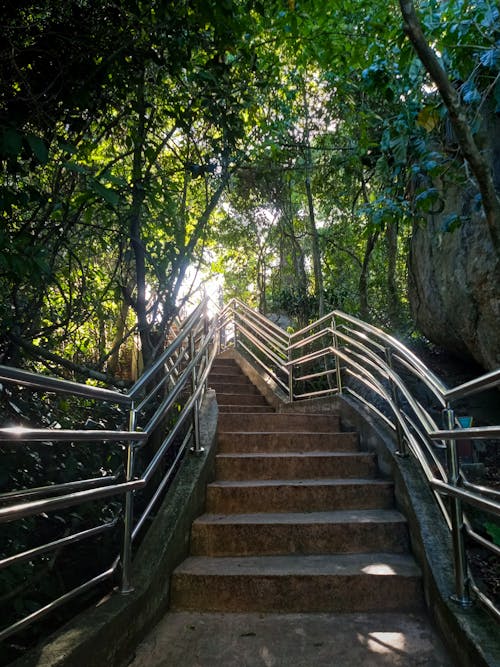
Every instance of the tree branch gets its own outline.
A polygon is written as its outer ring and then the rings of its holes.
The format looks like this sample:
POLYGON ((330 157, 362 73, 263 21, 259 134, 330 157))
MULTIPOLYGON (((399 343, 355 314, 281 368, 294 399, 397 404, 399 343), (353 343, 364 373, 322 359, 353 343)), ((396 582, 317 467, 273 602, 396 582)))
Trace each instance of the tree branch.
POLYGON ((497 255, 500 255, 500 203, 495 189, 490 167, 477 146, 458 94, 441 64, 435 52, 428 44, 415 11, 413 0, 399 0, 401 10, 404 22, 404 29, 424 67, 435 84, 448 111, 453 128, 462 153, 468 163, 477 183, 481 196, 487 224, 489 230, 492 243, 497 255))

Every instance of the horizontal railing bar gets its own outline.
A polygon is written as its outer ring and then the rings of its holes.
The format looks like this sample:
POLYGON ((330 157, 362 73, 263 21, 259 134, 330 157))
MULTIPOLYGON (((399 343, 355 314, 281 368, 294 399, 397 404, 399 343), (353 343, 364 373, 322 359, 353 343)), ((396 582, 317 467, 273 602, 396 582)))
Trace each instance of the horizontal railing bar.
POLYGON ((315 397, 329 394, 338 393, 338 389, 339 388, 335 387, 334 388, 330 388, 328 389, 311 392, 297 394, 295 395, 298 399, 315 397))
POLYGON ((145 484, 144 480, 140 479, 127 482, 123 482, 116 485, 76 492, 55 498, 32 501, 8 507, 0 508, 0 523, 6 523, 21 518, 25 518, 29 516, 35 516, 44 512, 48 512, 69 507, 86 502, 88 502, 142 488, 145 484))
POLYGON ((190 380, 192 371, 202 358, 210 342, 213 338, 215 330, 215 325, 207 336, 203 345, 199 348, 194 357, 190 361, 177 381, 175 388, 169 394, 156 410, 145 428, 148 433, 152 433, 166 413, 172 406, 187 382, 190 380))
POLYGON ((336 332, 330 327, 323 329, 307 338, 299 341, 289 346, 290 351, 304 347, 307 345, 311 344, 317 340, 328 334, 331 336, 336 332))
POLYGON ((445 392, 445 398, 450 401, 460 398, 467 397, 494 387, 500 384, 500 369, 496 370, 485 374, 475 379, 471 380, 456 387, 449 389, 445 392))
POLYGON ((281 344, 267 332, 255 326, 253 322, 247 318, 239 316, 237 320, 235 318, 235 326, 241 329, 250 330, 252 334, 257 337, 263 343, 262 339, 273 345, 273 350, 268 350, 277 356, 281 355, 283 359, 287 359, 287 347, 281 344))
POLYGON ((303 365, 309 362, 325 356, 331 352, 331 348, 329 347, 307 354, 297 358, 287 361, 284 365, 288 367, 291 366, 296 366, 303 365))
POLYGON ((500 501, 500 491, 495 490, 495 489, 479 485, 474 484, 463 478, 462 483, 463 487, 470 490, 474 492, 485 494, 497 499, 500 501))
POLYGON ((281 327, 270 320, 257 311, 252 310, 244 303, 237 299, 233 299, 232 302, 236 303, 240 307, 246 312, 251 313, 254 317, 262 322, 266 327, 274 330, 276 334, 280 336, 283 340, 288 346, 290 337, 281 327))
POLYGON ((472 529, 468 526, 465 526, 466 532, 469 537, 498 556, 500 556, 500 546, 498 546, 491 541, 486 539, 477 533, 472 529))
POLYGON ((171 477, 175 469, 175 467, 184 453, 187 442, 192 437, 193 429, 191 426, 178 451, 175 458, 166 474, 163 476, 162 480, 156 490, 133 530, 131 538, 134 541, 148 517, 150 513, 171 477))
POLYGON ((288 340, 276 336, 274 331, 267 328, 263 327, 261 322, 250 314, 246 313, 236 313, 234 319, 236 324, 240 321, 244 322, 261 336, 270 342, 286 356, 286 352, 288 345, 288 340))
POLYGON ((380 343, 370 338, 366 332, 357 330, 353 328, 346 325, 339 325, 336 330, 337 333, 341 332, 346 336, 354 337, 360 339, 362 342, 362 344, 367 344, 374 348, 376 349, 371 351, 373 352, 377 349, 380 354, 384 354, 386 347, 380 343))
POLYGON ((409 361, 427 377, 428 381, 434 384, 437 390, 443 394, 447 391, 447 388, 441 381, 418 357, 399 341, 392 336, 373 326, 343 312, 335 310, 333 314, 375 335, 398 351, 409 361))
POLYGON ((0 365, 0 380, 14 382, 22 386, 30 387, 44 390, 50 392, 62 393, 115 403, 130 405, 131 401, 130 395, 113 390, 91 386, 67 380, 60 379, 55 377, 38 374, 16 368, 0 365))
POLYGON ((35 442, 86 441, 142 441, 147 439, 148 433, 144 431, 128 431, 94 430, 46 429, 34 429, 22 427, 6 427, 0 429, 0 442, 9 442, 9 444, 21 444, 25 441, 35 442))
POLYGON ((358 400, 364 404, 372 411, 378 415, 392 430, 395 430, 396 428, 395 424, 384 414, 381 411, 359 394, 349 387, 344 387, 344 391, 352 395, 358 400))
POLYGON ((175 340, 169 345, 151 367, 145 371, 129 391, 129 397, 134 398, 149 381, 152 376, 157 372, 167 358, 182 344, 196 324, 203 305, 201 302, 190 315, 187 319, 183 328, 179 333, 175 340))
POLYGON ((278 376, 271 368, 267 367, 261 359, 251 350, 243 343, 239 340, 239 345, 253 358, 279 386, 283 389, 288 393, 288 387, 278 376))
POLYGON ((327 369, 327 370, 312 374, 298 377, 294 376, 294 380, 298 382, 299 381, 305 381, 317 378, 322 377, 328 376, 336 373, 336 369, 327 369))
POLYGON ((291 334, 290 337, 290 341, 300 336, 314 328, 319 326, 328 321, 331 322, 336 311, 332 311, 314 322, 306 326, 298 331, 291 334))
POLYGON ((442 408, 446 407, 446 401, 443 395, 433 382, 428 380, 430 379, 424 375, 409 362, 403 357, 398 354, 393 354, 393 361, 396 361, 409 371, 432 392, 432 394, 439 402, 442 408))
POLYGON ((10 636, 29 626, 35 621, 44 617, 55 609, 75 598, 100 583, 112 577, 117 567, 112 567, 81 585, 71 590, 45 606, 26 617, 6 628, 0 632, 0 642, 6 639, 10 636))
POLYGON ((114 483, 119 479, 119 473, 113 475, 97 477, 85 480, 81 480, 59 484, 50 485, 28 489, 17 490, 0 494, 0 503, 27 498, 31 499, 38 496, 45 496, 63 492, 79 490, 101 486, 114 483))
POLYGON ((254 336, 254 334, 240 324, 238 326, 239 331, 243 333, 267 358, 273 361, 279 366, 282 367, 285 365, 285 360, 281 358, 274 352, 268 349, 266 349, 260 340, 254 336))
POLYGON ((479 602, 493 615, 497 622, 500 622, 500 611, 493 603, 477 586, 473 581, 470 581, 470 586, 479 602))
POLYGON ((0 570, 17 563, 40 556, 44 554, 77 542, 93 537, 116 527, 118 520, 117 518, 113 520, 100 525, 59 539, 24 552, 22 552, 0 560, 0 570))
POLYGON ((435 478, 429 481, 431 485, 442 493, 456 497, 461 499, 465 502, 469 504, 489 512, 497 516, 500 516, 500 503, 482 497, 459 487, 452 486, 435 478))
POLYGON ((453 430, 440 430, 429 433, 429 437, 433 439, 456 439, 460 440, 465 439, 493 439, 500 438, 500 426, 485 426, 481 427, 464 428, 453 430))

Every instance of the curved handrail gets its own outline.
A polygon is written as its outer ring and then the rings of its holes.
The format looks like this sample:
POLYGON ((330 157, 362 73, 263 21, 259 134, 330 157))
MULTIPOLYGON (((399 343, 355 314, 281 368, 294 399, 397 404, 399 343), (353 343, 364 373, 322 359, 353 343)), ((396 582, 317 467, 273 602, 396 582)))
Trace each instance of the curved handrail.
MULTIPOLYGON (((180 325, 176 339, 167 345, 156 361, 126 393, 41 375, 0 365, 0 379, 15 385, 38 391, 51 392, 85 398, 97 402, 105 401, 126 406, 129 411, 129 429, 76 429, 9 427, 0 428, 0 442, 23 448, 27 443, 68 442, 76 446, 80 443, 95 443, 96 448, 107 442, 125 443, 126 449, 126 469, 122 479, 117 475, 69 482, 2 494, 1 499, 4 505, 0 510, 0 524, 33 517, 42 513, 74 507, 86 502, 120 496, 125 498, 122 557, 114 557, 113 565, 100 574, 69 591, 45 606, 0 631, 0 641, 46 615, 101 582, 111 578, 121 569, 121 590, 126 593, 130 588, 131 545, 177 469, 177 463, 191 440, 195 452, 200 452, 199 406, 205 390, 208 372, 218 347, 219 317, 210 324, 205 303, 201 302, 180 325), (168 435, 142 472, 136 466, 136 452, 146 445, 158 426, 168 415, 174 415, 175 423, 168 430, 168 435), (157 484, 140 518, 133 520, 133 494, 153 483, 157 484), (158 483, 156 473, 178 437, 184 437, 173 460, 169 462, 158 483), (193 420, 185 435, 180 434, 188 419, 193 420), (137 422, 143 411, 146 422, 142 429, 137 422)), ((11 555, 0 561, 0 569, 26 560, 26 553, 44 554, 63 546, 86 540, 106 530, 117 529, 117 520, 37 546, 34 550, 11 555)))
MULTIPOLYGON (((478 591, 467 571, 463 533, 462 503, 478 506, 497 515, 500 508, 498 496, 475 485, 468 484, 459 466, 456 441, 467 439, 500 439, 500 426, 461 428, 451 407, 454 401, 500 385, 500 368, 451 389, 421 361, 419 357, 394 337, 380 329, 340 310, 335 310, 288 336, 287 360, 279 365, 280 371, 288 376, 289 402, 347 392, 384 420, 397 433, 398 453, 404 456, 411 454, 422 468, 438 504, 453 535, 456 581, 456 597, 463 606, 468 606, 470 587, 489 610, 496 607, 478 591), (431 406, 427 409, 414 392, 415 382, 424 392, 431 406), (444 415, 444 428, 440 429, 432 412, 444 415), (442 448, 447 450, 446 466, 441 456, 442 448), (448 495, 450 507, 441 499, 441 494, 448 495)), ((273 377, 275 372, 267 367, 262 359, 271 359, 275 364, 279 361, 264 347, 267 337, 259 328, 274 336, 276 325, 253 311, 252 330, 248 331, 234 319, 237 331, 236 346, 273 377)), ((478 541, 495 551, 496 546, 478 535, 478 541)), ((476 539, 476 532, 469 530, 470 539, 476 539)), ((287 334, 281 329, 280 339, 286 340, 287 334)), ((249 308, 237 303, 248 315, 249 308)), ((500 610, 495 613, 500 619, 500 610)))

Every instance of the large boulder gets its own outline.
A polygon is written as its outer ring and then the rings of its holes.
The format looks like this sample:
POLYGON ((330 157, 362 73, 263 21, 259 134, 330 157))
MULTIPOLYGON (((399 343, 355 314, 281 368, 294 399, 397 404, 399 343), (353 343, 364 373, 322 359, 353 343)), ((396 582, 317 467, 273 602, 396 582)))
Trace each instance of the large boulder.
POLYGON ((412 312, 419 328, 429 339, 456 354, 474 359, 486 369, 500 368, 500 262, 492 248, 487 227, 482 214, 474 209, 475 191, 471 188, 469 192, 447 190, 445 209, 438 215, 429 217, 427 224, 415 224, 410 250, 409 273, 409 295, 412 312), (464 218, 459 227, 451 231, 444 231, 445 222, 452 213, 460 213, 464 218))
MULTIPOLYGON (((413 231, 409 262, 409 295, 411 308, 419 328, 430 340, 458 355, 472 358, 485 368, 491 370, 500 367, 500 258, 493 250, 483 212, 478 204, 478 191, 470 176, 465 187, 448 183, 444 188, 434 183, 441 192, 444 209, 437 214, 428 216, 427 225, 416 224, 413 231), (460 216, 461 224, 452 231, 446 231, 447 223, 454 214, 460 216)), ((486 105, 483 109, 481 126, 476 135, 476 140, 491 167, 496 189, 500 194, 500 114, 495 113, 491 106, 486 105)), ((465 174, 469 170, 464 164, 465 174)))

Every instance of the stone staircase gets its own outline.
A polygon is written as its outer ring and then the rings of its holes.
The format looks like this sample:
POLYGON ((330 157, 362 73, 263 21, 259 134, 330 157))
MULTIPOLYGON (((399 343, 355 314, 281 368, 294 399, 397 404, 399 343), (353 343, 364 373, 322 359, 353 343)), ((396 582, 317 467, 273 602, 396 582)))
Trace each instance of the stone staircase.
POLYGON ((191 555, 174 571, 171 589, 171 610, 180 611, 217 612, 275 612, 279 613, 417 611, 423 608, 420 572, 408 550, 408 537, 405 519, 394 507, 392 482, 378 478, 373 454, 360 451, 357 434, 340 432, 339 417, 323 414, 275 413, 233 359, 220 359, 215 362, 208 384, 216 390, 220 411, 219 418, 215 481, 207 487, 206 512, 193 523, 191 537, 191 555))

